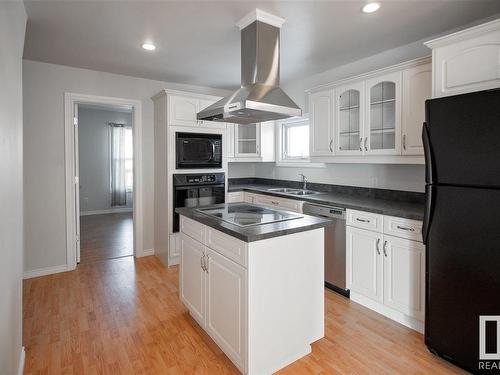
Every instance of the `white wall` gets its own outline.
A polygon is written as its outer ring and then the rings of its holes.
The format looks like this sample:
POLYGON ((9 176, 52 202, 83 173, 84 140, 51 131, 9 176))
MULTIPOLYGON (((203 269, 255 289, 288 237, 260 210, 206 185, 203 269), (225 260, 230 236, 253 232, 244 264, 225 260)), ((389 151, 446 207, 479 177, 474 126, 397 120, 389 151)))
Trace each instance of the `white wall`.
MULTIPOLYGON (((79 120, 78 124, 79 142, 80 212, 84 214, 90 212, 114 209, 111 205, 110 180, 109 145, 109 129, 108 122, 119 123, 131 126, 133 122, 133 117, 132 112, 119 111, 102 109, 90 108, 79 106, 78 115, 79 120)), ((123 207, 132 208, 133 204, 133 193, 127 193, 127 204, 123 207)))
POLYGON ((22 287, 23 255, 23 175, 22 136, 23 132, 22 61, 26 21, 26 15, 23 4, 20 0, 13 2, 0 2, 0 164, 0 255, 0 373, 8 375, 12 375, 17 373, 22 351, 22 287))
POLYGON ((69 92, 141 100, 142 104, 143 144, 142 166, 144 222, 144 250, 153 248, 153 231, 154 225, 153 204, 154 140, 152 95, 165 88, 225 96, 226 91, 150 80, 57 65, 25 60, 23 65, 24 81, 24 104, 25 127, 24 142, 25 174, 25 248, 25 271, 65 265, 66 261, 64 143, 64 93, 69 92))
MULTIPOLYGON (((298 173, 303 173, 313 182, 353 186, 370 187, 423 192, 425 181, 425 168, 421 165, 387 165, 365 164, 329 164, 324 168, 303 168, 277 167, 271 163, 255 163, 254 177, 300 180, 298 173)), ((430 55, 430 50, 422 44, 423 40, 392 49, 346 65, 320 73, 290 84, 282 85, 286 93, 307 113, 308 109, 306 90, 321 85, 389 66, 420 57, 430 55)), ((242 165, 243 163, 229 163, 229 177, 253 177, 247 174, 252 173, 251 167, 242 165)))
POLYGON ((312 182, 340 185, 366 187, 420 192, 424 192, 425 185, 425 171, 423 166, 419 165, 392 165, 370 164, 328 164, 323 168, 311 168, 277 167, 273 164, 268 163, 256 164, 255 171, 255 177, 301 181, 301 177, 297 174, 302 173, 312 182))

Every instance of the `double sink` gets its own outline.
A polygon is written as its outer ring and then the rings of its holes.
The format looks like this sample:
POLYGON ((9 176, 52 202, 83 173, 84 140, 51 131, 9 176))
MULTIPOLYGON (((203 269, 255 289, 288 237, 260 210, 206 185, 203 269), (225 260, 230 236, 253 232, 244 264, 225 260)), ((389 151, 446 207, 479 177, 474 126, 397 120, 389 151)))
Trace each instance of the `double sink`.
POLYGON ((304 189, 284 188, 270 188, 272 189, 267 189, 267 191, 272 192, 286 194, 297 196, 306 196, 310 195, 319 194, 320 193, 315 191, 304 189))

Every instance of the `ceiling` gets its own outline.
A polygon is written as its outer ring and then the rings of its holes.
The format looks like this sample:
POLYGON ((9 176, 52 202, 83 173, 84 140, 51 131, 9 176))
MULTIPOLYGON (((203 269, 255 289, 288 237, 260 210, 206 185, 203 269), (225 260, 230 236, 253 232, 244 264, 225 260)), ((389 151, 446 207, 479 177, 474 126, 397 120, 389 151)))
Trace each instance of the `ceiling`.
POLYGON ((364 14, 359 11, 365 1, 91 1, 63 1, 25 0, 28 22, 24 58, 34 60, 146 78, 226 89, 238 88, 240 80, 240 36, 235 23, 252 10, 258 8, 287 19, 282 29, 281 78, 284 83, 305 77, 396 47, 436 35, 500 12, 500 0, 381 0, 382 8, 374 14, 364 14), (139 47, 148 38, 158 46, 155 52, 148 52, 139 47))

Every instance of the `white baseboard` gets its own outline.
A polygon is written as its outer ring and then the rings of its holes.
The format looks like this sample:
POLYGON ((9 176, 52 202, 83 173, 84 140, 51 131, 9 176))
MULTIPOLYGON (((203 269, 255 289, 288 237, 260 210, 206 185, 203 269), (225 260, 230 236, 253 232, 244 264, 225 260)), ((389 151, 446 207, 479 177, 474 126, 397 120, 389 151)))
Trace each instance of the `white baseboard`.
POLYGON ((150 256, 155 254, 154 249, 147 249, 143 250, 143 256, 150 256))
POLYGON ((350 297, 351 301, 358 303, 380 314, 420 333, 424 335, 424 322, 417 319, 409 316, 368 298, 351 290, 350 293, 350 297))
POLYGON ((25 359, 25 348, 26 347, 22 346, 19 359, 18 365, 18 369, 17 374, 19 375, 23 375, 24 371, 25 359))
POLYGON ((24 272, 23 277, 24 279, 28 279, 57 273, 64 272, 72 270, 68 268, 68 265, 64 264, 64 265, 49 267, 26 271, 24 272))
POLYGON ((103 214, 120 213, 129 212, 133 212, 133 208, 131 207, 125 207, 123 208, 113 208, 100 210, 86 211, 80 212, 80 216, 97 215, 103 214))

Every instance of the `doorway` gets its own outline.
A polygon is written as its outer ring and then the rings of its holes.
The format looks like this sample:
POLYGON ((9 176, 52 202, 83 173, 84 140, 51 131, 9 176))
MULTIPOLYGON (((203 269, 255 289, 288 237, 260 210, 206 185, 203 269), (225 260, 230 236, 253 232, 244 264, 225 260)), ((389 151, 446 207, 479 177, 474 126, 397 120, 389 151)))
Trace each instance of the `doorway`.
POLYGON ((141 143, 141 132, 140 101, 66 93, 65 97, 66 117, 66 181, 68 268, 73 270, 78 263, 82 264, 126 256, 142 256, 144 252, 142 246, 142 187, 140 167, 141 143))
POLYGON ((76 103, 75 113, 77 114, 78 163, 79 181, 78 185, 80 228, 80 252, 79 263, 83 264, 95 261, 134 255, 133 254, 133 108, 117 106, 76 103))

